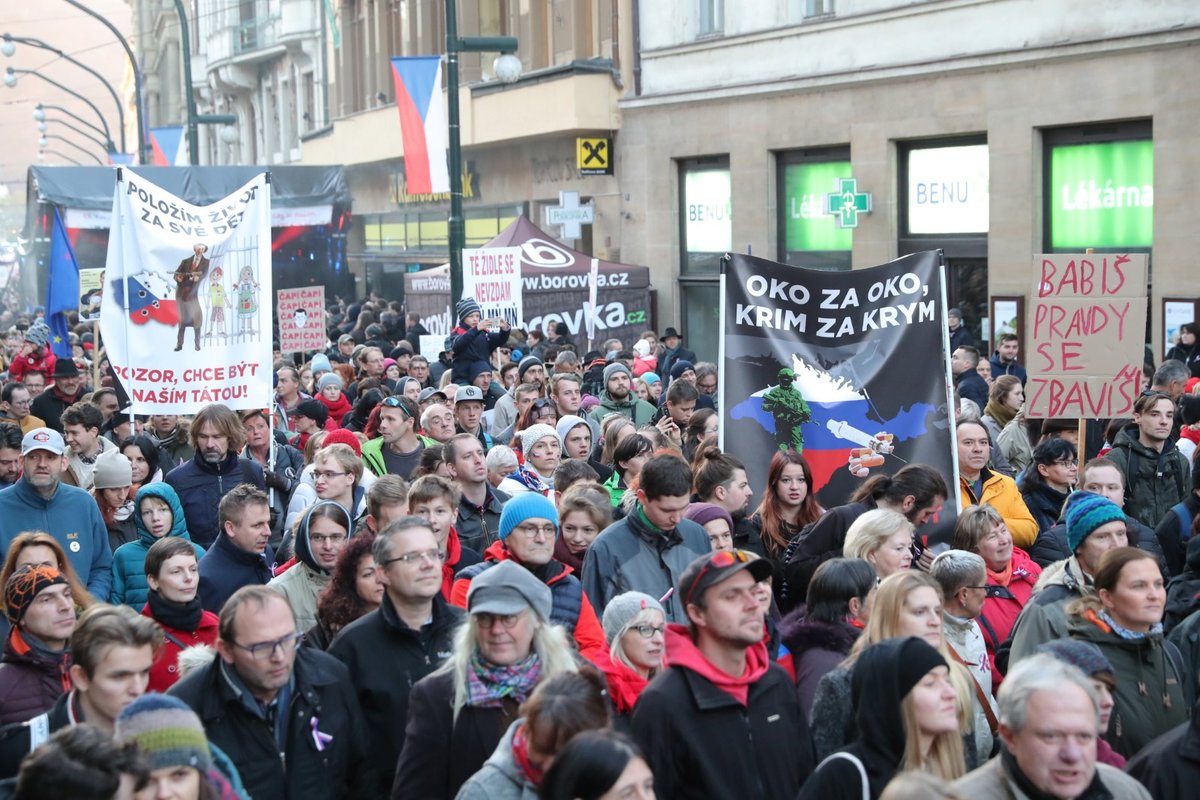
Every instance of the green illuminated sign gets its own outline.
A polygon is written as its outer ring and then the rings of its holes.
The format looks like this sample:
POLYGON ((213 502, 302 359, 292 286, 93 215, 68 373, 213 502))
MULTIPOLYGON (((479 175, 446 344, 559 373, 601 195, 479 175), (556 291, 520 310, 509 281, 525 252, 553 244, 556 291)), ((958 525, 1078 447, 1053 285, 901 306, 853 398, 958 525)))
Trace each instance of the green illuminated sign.
POLYGON ((851 165, 849 161, 828 162, 786 165, 784 169, 783 206, 786 250, 794 252, 811 251, 851 251, 853 230, 849 227, 838 227, 835 216, 827 212, 827 195, 843 180, 851 177, 851 165))
POLYGON ((1150 247, 1153 240, 1153 142, 1149 140, 1059 146, 1051 148, 1049 185, 1051 248, 1118 247, 1150 247))

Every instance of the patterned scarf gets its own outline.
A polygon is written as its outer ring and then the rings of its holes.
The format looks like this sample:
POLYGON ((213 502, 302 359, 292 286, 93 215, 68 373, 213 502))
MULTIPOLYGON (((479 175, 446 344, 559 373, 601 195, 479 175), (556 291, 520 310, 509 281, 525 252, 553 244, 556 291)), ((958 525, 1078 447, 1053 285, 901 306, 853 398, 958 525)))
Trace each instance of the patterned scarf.
POLYGON ((548 482, 532 469, 525 465, 520 465, 509 477, 526 487, 531 491, 539 494, 546 495, 552 488, 548 482))
POLYGON ((477 651, 472 655, 467 676, 467 705, 474 707, 500 707, 505 699, 510 697, 520 704, 526 700, 540 679, 540 661, 535 651, 531 653, 524 660, 508 666, 496 665, 485 661, 477 651))
POLYGON ((1144 633, 1131 630, 1123 627, 1116 622, 1107 611, 1101 610, 1099 613, 1100 618, 1107 624, 1116 635, 1123 639, 1136 641, 1144 639, 1152 635, 1162 635, 1163 626, 1161 622, 1155 624, 1149 631, 1144 633))

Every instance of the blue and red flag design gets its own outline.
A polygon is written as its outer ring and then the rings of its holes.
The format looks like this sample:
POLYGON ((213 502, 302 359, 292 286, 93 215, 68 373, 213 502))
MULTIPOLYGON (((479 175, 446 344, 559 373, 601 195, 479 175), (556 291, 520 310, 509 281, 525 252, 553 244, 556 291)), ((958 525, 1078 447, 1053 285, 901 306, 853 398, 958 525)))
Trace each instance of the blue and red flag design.
POLYGON ((450 183, 445 151, 447 130, 442 89, 440 56, 394 57, 391 61, 401 123, 407 192, 411 194, 431 194, 449 192, 450 183))
POLYGON ((183 127, 162 127, 149 129, 152 149, 152 165, 157 166, 178 166, 187 164, 184 131, 183 127))

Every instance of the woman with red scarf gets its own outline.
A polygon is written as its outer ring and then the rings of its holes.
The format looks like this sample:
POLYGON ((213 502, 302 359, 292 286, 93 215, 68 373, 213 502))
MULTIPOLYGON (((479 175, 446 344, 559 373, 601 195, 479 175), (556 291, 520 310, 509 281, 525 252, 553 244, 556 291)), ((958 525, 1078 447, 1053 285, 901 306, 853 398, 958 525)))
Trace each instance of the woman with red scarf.
POLYGON ((614 597, 605 608, 602 625, 609 648, 608 657, 598 664, 605 674, 613 709, 614 728, 627 731, 634 706, 650 680, 663 669, 665 652, 665 614, 658 600, 641 592, 631 591, 614 597))

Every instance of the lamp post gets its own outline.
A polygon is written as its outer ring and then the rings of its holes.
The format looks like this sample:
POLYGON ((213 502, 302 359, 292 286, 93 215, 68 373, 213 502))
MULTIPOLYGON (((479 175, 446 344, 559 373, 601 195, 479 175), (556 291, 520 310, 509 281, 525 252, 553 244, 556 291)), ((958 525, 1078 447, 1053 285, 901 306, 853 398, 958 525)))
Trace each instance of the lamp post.
MULTIPOLYGON (((199 114, 192 89, 192 77, 190 53, 190 35, 187 16, 182 0, 174 0, 179 25, 183 63, 187 115, 186 134, 188 143, 189 163, 197 166, 199 159, 198 124, 211 124, 234 125, 238 121, 236 115, 228 114, 199 114)), ((74 5, 77 0, 66 0, 74 5)))
POLYGON ((75 159, 68 156, 58 151, 49 149, 39 150, 38 156, 39 160, 43 160, 46 155, 54 156, 75 165, 82 166, 83 164, 75 159))
POLYGON ((104 166, 104 162, 81 145, 57 134, 43 134, 38 141, 39 147, 46 147, 51 139, 55 139, 63 142, 77 149, 89 157, 96 161, 97 165, 104 166))
POLYGON ((14 36, 8 33, 3 33, 0 45, 0 50, 6 57, 10 57, 16 52, 15 43, 20 43, 51 52, 86 71, 92 75, 104 85, 112 97, 116 106, 119 120, 121 152, 126 152, 124 107, 115 89, 100 73, 68 54, 54 47, 39 39, 30 37, 14 36))
POLYGON ((106 120, 95 104, 82 94, 34 70, 18 69, 8 66, 5 71, 4 83, 11 88, 16 86, 18 75, 25 74, 33 75, 78 98, 90 107, 97 115, 100 120, 109 152, 116 152, 106 120))
MULTIPOLYGON (((135 107, 137 119, 138 135, 138 163, 144 164, 148 162, 150 154, 146 143, 147 123, 145 113, 142 72, 139 63, 126 39, 111 21, 99 13, 88 8, 77 0, 65 0, 71 5, 98 20, 108 28, 121 44, 126 53, 134 75, 135 87, 135 107)), ((185 63, 190 71, 190 62, 185 52, 185 63)))
POLYGON ((465 245, 465 228, 462 204, 462 161, 460 128, 458 63, 460 52, 500 52, 496 67, 497 77, 507 83, 515 82, 520 76, 520 61, 513 54, 519 45, 516 37, 459 37, 457 33, 456 0, 445 0, 447 68, 448 161, 450 184, 450 209, 448 223, 449 264, 450 280, 450 304, 451 310, 461 297, 463 288, 462 265, 462 251, 465 245))
POLYGON ((45 133, 49 123, 53 123, 64 126, 93 142, 102 149, 106 147, 105 142, 84 130, 64 120, 50 118, 44 121, 38 121, 39 131, 45 133))
POLYGON ((38 103, 33 112, 33 117, 37 122, 42 123, 47 120, 46 110, 55 110, 59 111, 91 129, 98 135, 104 136, 104 131, 92 123, 64 107, 56 105, 38 103))

